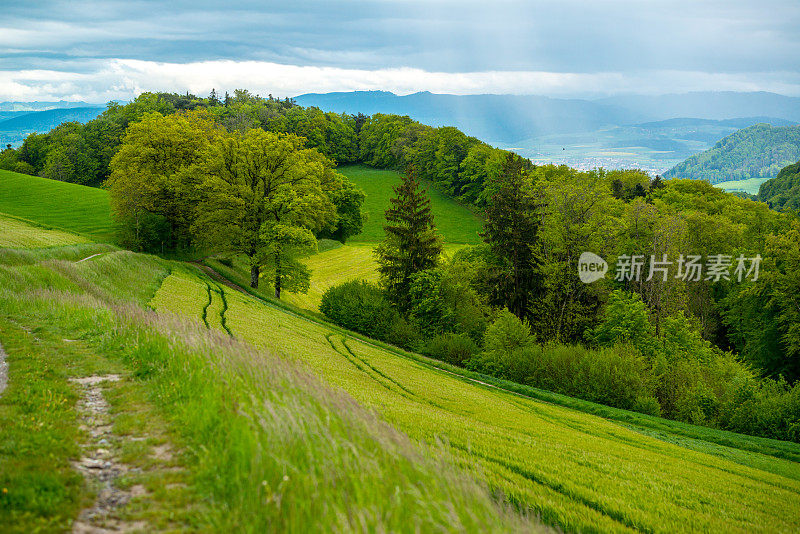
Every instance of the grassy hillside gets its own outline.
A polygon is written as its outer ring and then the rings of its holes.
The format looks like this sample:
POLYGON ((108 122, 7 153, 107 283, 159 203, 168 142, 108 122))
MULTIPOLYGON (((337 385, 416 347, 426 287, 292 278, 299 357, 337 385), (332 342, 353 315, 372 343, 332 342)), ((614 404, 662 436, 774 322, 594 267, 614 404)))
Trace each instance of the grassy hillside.
POLYGON ((37 223, 84 234, 101 241, 110 239, 113 229, 110 211, 108 193, 102 189, 89 187, 6 171, 0 169, 0 212, 33 221, 37 223))
POLYGON ((774 178, 783 167, 800 159, 800 126, 773 127, 768 124, 757 124, 727 136, 710 149, 694 156, 675 166, 663 175, 667 178, 685 178, 706 180, 713 184, 726 181, 748 180, 755 178, 774 178))
POLYGON ((30 225, 23 221, 0 214, 0 248, 39 248, 43 247, 71 245, 91 242, 88 238, 79 235, 56 230, 46 230, 30 225))
MULTIPOLYGON (((189 266, 105 247, 102 255, 76 264, 74 260, 98 253, 98 244, 22 251, 0 250, 0 337, 11 363, 9 389, 0 399, 0 417, 23 424, 0 424, 0 486, 11 490, 0 496, 0 522, 25 529, 65 527, 92 496, 69 467, 83 439, 76 410, 77 389, 67 378, 102 372, 120 373, 122 380, 108 387, 116 436, 146 435, 145 442, 119 454, 133 462, 151 457, 146 451, 165 442, 181 452, 169 466, 146 460, 132 482, 146 489, 118 514, 126 521, 202 530, 285 530, 352 529, 506 531, 532 528, 492 502, 484 483, 514 505, 568 531, 797 531, 800 521, 800 445, 737 435, 607 408, 519 386, 481 377, 414 355, 371 342, 267 300, 240 293, 189 266), (160 312, 159 316, 141 311, 148 305, 160 312)), ((25 229, 46 242, 52 231, 25 229)))
MULTIPOLYGON (((591 415, 467 381, 464 377, 434 368, 427 360, 379 347, 330 326, 294 314, 268 303, 223 287, 227 300, 226 322, 234 336, 291 359, 299 359, 333 385, 344 389, 360 402, 377 410, 385 419, 415 439, 432 445, 442 440, 460 465, 480 476, 518 505, 568 530, 624 531, 628 530, 663 531, 685 530, 708 531, 793 529, 800 527, 793 510, 800 510, 800 465, 794 462, 753 453, 633 424, 622 425, 591 415), (767 494, 771 495, 769 504, 761 499, 767 494)), ((160 310, 186 313, 185 302, 176 297, 160 299, 160 310)), ((195 305, 191 315, 199 319, 206 303, 198 278, 195 305)), ((714 433, 705 428, 697 432, 714 433)))
MULTIPOLYGON (((366 193, 364 208, 369 214, 369 219, 361 234, 350 239, 354 243, 376 243, 382 240, 384 236, 383 227, 385 223, 383 215, 389 204, 389 199, 394 196, 393 188, 400 183, 401 175, 398 171, 377 169, 364 166, 342 166, 337 169, 366 193)), ((461 244, 477 244, 480 240, 479 233, 482 227, 481 219, 467 208, 450 197, 430 187, 429 190, 436 227, 446 243, 461 244)))
MULTIPOLYGON (((9 386, 0 396, 0 521, 4 532, 80 531, 74 518, 91 507, 102 484, 85 483, 73 464, 83 465, 97 454, 120 467, 121 475, 107 470, 112 493, 120 499, 97 519, 81 515, 81 522, 128 531, 265 532, 382 531, 532 531, 537 527, 496 502, 485 486, 457 467, 440 449, 416 444, 344 394, 330 387, 293 360, 231 339, 220 327, 229 304, 213 283, 182 264, 113 249, 86 261, 74 262, 76 247, 65 247, 63 258, 52 248, 22 252, 0 248, 0 338, 9 362, 9 386), (112 376, 95 391, 94 405, 107 399, 108 414, 87 415, 82 384, 112 376), (145 308, 148 302, 159 308, 174 306, 178 315, 157 315, 145 308), (109 422, 99 436, 86 430, 100 417, 109 422)), ((96 245, 84 245, 86 255, 94 253, 96 245)), ((107 468, 91 462, 89 471, 107 468)))

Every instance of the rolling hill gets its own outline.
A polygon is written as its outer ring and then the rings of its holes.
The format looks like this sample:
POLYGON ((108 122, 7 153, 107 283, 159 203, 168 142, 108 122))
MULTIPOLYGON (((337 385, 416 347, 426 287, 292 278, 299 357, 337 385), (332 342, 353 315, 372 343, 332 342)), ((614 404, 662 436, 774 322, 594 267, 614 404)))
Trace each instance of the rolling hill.
POLYGON ((113 228, 107 191, 103 189, 87 187, 65 182, 0 170, 0 212, 48 226, 60 228, 86 235, 98 240, 107 241, 111 239, 113 228))
MULTIPOLYGON (((538 526, 513 512, 519 510, 566 531, 663 532, 797 531, 800 525, 800 445, 715 430, 606 407, 482 376, 366 339, 276 301, 255 295, 222 277, 187 264, 97 245, 66 242, 61 246, 0 251, 0 338, 10 361, 9 388, 0 398, 0 485, 8 490, 0 496, 0 519, 6 525, 43 529, 68 528, 89 498, 69 462, 83 454, 81 384, 113 375, 95 394, 109 399, 109 456, 128 470, 122 489, 137 487, 118 519, 141 529, 294 530, 336 525, 342 530, 401 530, 412 524, 419 530, 534 531, 538 526)), ((45 229, 0 222, 0 234, 18 240, 38 233, 39 243, 54 244, 64 236, 45 229)), ((76 210, 74 217, 101 219, 108 213, 96 202, 94 215, 76 210)), ((45 209, 28 217, 41 223, 50 218, 45 209)))
POLYGON ((706 180, 713 184, 728 181, 758 179, 765 181, 776 176, 783 167, 800 159, 800 126, 773 127, 768 124, 757 124, 738 131, 724 138, 708 150, 692 157, 672 168, 664 174, 665 179, 674 177, 706 180))
POLYGON ((44 133, 49 131, 64 122, 87 122, 95 118, 104 111, 105 107, 75 107, 71 108, 63 108, 26 112, 19 112, 8 118, 0 119, 0 141, 3 145, 10 144, 14 146, 20 145, 27 135, 34 132, 44 133))
POLYGON ((776 177, 767 181, 762 183, 758 191, 758 199, 768 203, 775 209, 781 210, 786 209, 796 210, 800 209, 800 160, 798 162, 787 166, 780 171, 776 177))

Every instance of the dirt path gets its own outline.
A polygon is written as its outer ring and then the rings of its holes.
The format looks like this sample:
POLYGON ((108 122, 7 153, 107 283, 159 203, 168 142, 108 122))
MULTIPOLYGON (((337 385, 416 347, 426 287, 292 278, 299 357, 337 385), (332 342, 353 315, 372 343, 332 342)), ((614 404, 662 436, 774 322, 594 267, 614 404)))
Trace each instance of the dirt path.
POLYGON ((243 294, 249 295, 249 293, 243 288, 224 277, 212 268, 198 261, 191 261, 190 264, 193 265, 208 275, 215 281, 243 294))
POLYGON ((73 525, 73 534, 97 534, 113 532, 137 532, 146 530, 147 525, 142 522, 131 523, 122 521, 115 518, 117 510, 126 504, 137 493, 134 488, 127 492, 116 487, 115 482, 122 475, 130 471, 130 467, 118 461, 114 454, 115 442, 111 431, 112 425, 108 404, 103 395, 101 384, 105 382, 114 382, 119 380, 119 374, 70 379, 84 388, 78 406, 82 421, 82 427, 89 435, 89 442, 84 446, 83 457, 73 465, 85 478, 90 486, 98 492, 95 503, 81 512, 78 519, 73 525))
POLYGON ((101 255, 106 254, 105 252, 100 252, 102 253, 97 253, 81 259, 76 261, 75 263, 80 263, 88 260, 101 255))
POLYGON ((6 361, 6 356, 1 344, 0 347, 0 394, 2 394, 5 389, 7 385, 8 379, 8 365, 6 361))

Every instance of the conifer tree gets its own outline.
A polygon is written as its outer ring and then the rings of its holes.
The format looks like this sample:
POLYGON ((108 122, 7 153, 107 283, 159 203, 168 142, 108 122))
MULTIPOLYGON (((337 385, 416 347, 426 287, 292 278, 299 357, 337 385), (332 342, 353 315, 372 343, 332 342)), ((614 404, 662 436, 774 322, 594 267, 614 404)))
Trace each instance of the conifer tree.
POLYGON ((486 218, 482 237, 500 263, 496 276, 496 298, 499 304, 505 306, 520 319, 527 317, 530 302, 541 290, 539 262, 534 253, 534 249, 538 242, 539 221, 536 214, 537 204, 527 187, 527 169, 530 163, 515 154, 509 153, 498 177, 489 184, 494 193, 486 209, 486 218))
POLYGON ((384 212, 387 223, 384 227, 386 237, 376 250, 380 276, 389 298, 404 313, 410 305, 409 292, 412 275, 436 266, 442 250, 441 240, 436 232, 429 197, 418 181, 414 169, 410 168, 405 174, 400 185, 394 188, 395 197, 391 199, 391 207, 384 212))

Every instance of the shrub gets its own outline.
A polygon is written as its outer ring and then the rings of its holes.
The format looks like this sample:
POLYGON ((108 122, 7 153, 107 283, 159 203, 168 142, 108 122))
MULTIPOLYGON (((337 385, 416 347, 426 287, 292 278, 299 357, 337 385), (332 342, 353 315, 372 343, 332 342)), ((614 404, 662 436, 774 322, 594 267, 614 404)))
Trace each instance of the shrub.
POLYGON ((637 397, 631 410, 637 411, 637 412, 654 416, 661 416, 661 411, 660 404, 656 398, 652 396, 647 396, 643 397, 637 397))
POLYGON ((393 318, 383 339, 385 341, 396 346, 404 348, 408 350, 417 350, 421 342, 421 338, 419 332, 405 319, 397 312, 393 318))
POLYGON ((320 311, 335 323, 343 327, 377 339, 387 340, 397 318, 397 312, 393 309, 381 290, 374 284, 361 280, 352 280, 330 288, 323 294, 320 306, 320 311))
POLYGON ((484 350, 489 353, 511 353, 518 349, 532 346, 534 342, 528 323, 520 319, 506 309, 500 312, 494 321, 487 329, 484 338, 484 350))
POLYGON ((653 357, 656 352, 656 339, 654 330, 648 319, 647 305, 636 294, 615 290, 610 295, 601 323, 594 329, 587 332, 586 337, 590 340, 602 346, 612 346, 618 343, 632 343, 644 356, 653 357))
POLYGON ((455 365, 463 366, 469 359, 479 351, 479 347, 469 336, 462 334, 447 333, 438 335, 431 339, 425 346, 424 353, 429 356, 448 363, 455 365))
POLYGON ((559 345, 545 346, 537 356, 526 363, 529 385, 625 409, 635 409, 638 399, 650 396, 650 388, 647 364, 636 348, 630 345, 621 345, 593 350, 580 345, 559 345))

